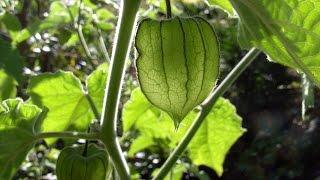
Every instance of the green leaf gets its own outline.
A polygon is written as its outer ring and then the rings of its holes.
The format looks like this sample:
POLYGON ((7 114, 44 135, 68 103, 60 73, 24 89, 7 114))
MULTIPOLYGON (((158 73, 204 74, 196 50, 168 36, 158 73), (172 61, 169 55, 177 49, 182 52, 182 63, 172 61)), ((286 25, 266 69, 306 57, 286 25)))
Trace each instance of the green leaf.
MULTIPOLYGON (((124 131, 128 131, 131 129, 135 128, 135 126, 140 125, 139 120, 143 121, 145 119, 157 119, 158 115, 158 114, 153 113, 158 110, 154 108, 144 96, 139 88, 136 89, 132 91, 130 100, 124 105, 123 116, 124 122, 123 120, 123 125, 124 131), (155 109, 154 111, 152 110, 155 109)), ((143 122, 140 124, 143 125, 143 122)))
POLYGON ((231 0, 231 2, 240 17, 239 32, 239 39, 242 46, 247 48, 253 46, 257 47, 267 53, 270 59, 282 64, 302 71, 307 74, 309 78, 319 85, 320 85, 320 48, 319 50, 320 42, 320 1, 316 0, 305 1, 291 0, 236 0, 231 0))
POLYGON ((31 36, 35 34, 36 32, 40 32, 41 31, 40 29, 41 21, 39 20, 34 20, 33 22, 28 25, 29 26, 23 29, 19 32, 13 37, 12 38, 13 44, 17 44, 26 40, 31 36))
POLYGON ((94 2, 91 1, 93 0, 83 0, 83 2, 86 8, 87 7, 88 7, 92 9, 96 9, 97 7, 94 2))
POLYGON ((177 17, 169 20, 158 21, 147 19, 142 21, 139 26, 136 37, 136 45, 139 55, 136 62, 137 66, 138 76, 141 88, 143 92, 151 103, 157 107, 167 112, 172 118, 177 126, 191 110, 205 100, 214 87, 218 75, 219 59, 219 55, 218 42, 214 31, 208 22, 201 18, 181 18, 177 17))
POLYGON ((114 25, 111 23, 107 23, 101 22, 97 24, 97 25, 101 30, 106 31, 110 30, 114 28, 114 25))
POLYGON ((8 99, 10 100, 3 101, 0 105, 0 170, 0 179, 11 179, 25 158, 27 154, 32 147, 35 139, 35 136, 38 131, 35 127, 36 122, 39 118, 41 111, 37 106, 31 105, 23 103, 21 99, 8 99))
POLYGON ((88 125, 94 117, 89 104, 85 96, 85 93, 79 79, 75 77, 72 73, 68 72, 59 71, 55 73, 45 73, 31 78, 27 91, 31 98, 32 103, 36 104, 40 107, 45 107, 49 109, 47 115, 42 124, 41 130, 45 132, 53 131, 76 130, 81 131, 85 131, 88 125))
MULTIPOLYGON (((191 159, 195 164, 200 165, 202 164, 212 168, 216 171, 218 175, 221 175, 223 171, 223 163, 230 148, 245 131, 241 126, 241 118, 237 115, 235 107, 226 99, 220 98, 210 112, 188 146, 188 151, 191 159)), ((128 154, 131 156, 135 153, 151 146, 159 145, 159 142, 163 142, 163 146, 169 146, 173 149, 184 135, 196 117, 198 112, 192 110, 181 124, 179 129, 176 132, 169 116, 152 106, 144 96, 139 88, 132 92, 130 100, 124 105, 123 114, 123 121, 124 131, 137 130, 139 131, 139 135, 137 139, 133 141, 128 154), (142 143, 144 140, 146 143, 142 143)))
POLYGON ((27 91, 31 98, 31 102, 41 107, 45 106, 49 110, 41 128, 43 132, 55 131, 74 130, 81 131, 85 131, 91 121, 95 118, 89 102, 86 96, 90 96, 96 108, 100 113, 102 108, 104 93, 106 83, 108 66, 106 63, 101 65, 87 78, 86 83, 87 92, 86 93, 79 79, 77 78, 70 72, 59 71, 55 73, 45 73, 31 78, 27 91))
POLYGON ((151 138, 153 137, 147 136, 143 135, 145 136, 140 136, 132 142, 131 147, 130 145, 130 150, 128 151, 128 155, 129 157, 133 157, 136 153, 141 151, 153 145, 154 143, 153 139, 151 138))
POLYGON ((108 65, 107 63, 103 63, 93 72, 89 75, 86 82, 87 86, 88 94, 89 94, 98 110, 99 113, 101 113, 105 91, 106 84, 108 75, 108 65))
POLYGON ((132 92, 130 100, 124 105, 123 116, 123 126, 125 133, 131 129, 138 129, 141 134, 154 138, 164 138, 168 136, 167 131, 174 131, 174 127, 170 119, 166 118, 162 120, 161 116, 161 112, 148 101, 142 93, 140 89, 138 88, 132 92))
POLYGON ((48 16, 45 20, 46 23, 59 24, 66 24, 70 22, 71 22, 72 19, 71 18, 67 8, 61 1, 55 1, 51 3, 50 8, 50 12, 48 16))
POLYGON ((14 37, 17 32, 21 30, 21 26, 20 22, 16 16, 12 14, 8 13, 6 13, 0 17, 1 22, 3 23, 10 34, 11 37, 14 37))
POLYGON ((13 77, 14 77, 19 83, 22 77, 22 64, 20 56, 18 50, 13 46, 11 44, 0 38, 0 69, 4 69, 7 74, 13 77))
POLYGON ((99 21, 107 21, 113 19, 115 19, 116 18, 114 14, 108 10, 106 9, 100 9, 96 11, 96 14, 99 21))
MULTIPOLYGON (((181 164, 176 164, 171 170, 168 174, 164 179, 165 180, 175 180, 182 179, 183 173, 186 172, 187 168, 184 166, 186 165, 184 165, 180 163, 181 164)), ((157 174, 159 170, 160 169, 157 169, 152 172, 152 174, 153 176, 157 174)))
POLYGON ((230 2, 228 1, 230 0, 207 0, 208 4, 210 5, 217 6, 221 8, 227 12, 228 14, 233 15, 234 15, 233 7, 232 6, 230 2))
POLYGON ((58 26, 63 25, 70 23, 71 23, 72 19, 71 20, 70 14, 68 10, 63 4, 63 3, 59 1, 55 1, 51 3, 48 17, 46 19, 42 20, 35 20, 27 27, 20 31, 22 32, 17 33, 15 37, 13 37, 13 44, 17 44, 26 40, 31 36, 37 33, 39 33, 45 30, 52 28, 56 29, 58 26))
POLYGON ((212 168, 216 171, 219 176, 221 176, 223 172, 223 163, 228 152, 231 147, 237 140, 246 131, 241 126, 242 122, 242 118, 237 115, 235 107, 226 99, 220 98, 216 103, 211 111, 206 118, 206 119, 201 125, 199 129, 189 145, 189 155, 192 161, 197 165, 205 165, 212 168))
POLYGON ((64 48, 68 48, 74 46, 79 42, 79 38, 77 34, 76 33, 72 33, 68 39, 63 45, 64 48))
POLYGON ((0 101, 11 98, 14 98, 16 95, 16 89, 17 83, 15 79, 9 75, 3 70, 0 69, 0 101))

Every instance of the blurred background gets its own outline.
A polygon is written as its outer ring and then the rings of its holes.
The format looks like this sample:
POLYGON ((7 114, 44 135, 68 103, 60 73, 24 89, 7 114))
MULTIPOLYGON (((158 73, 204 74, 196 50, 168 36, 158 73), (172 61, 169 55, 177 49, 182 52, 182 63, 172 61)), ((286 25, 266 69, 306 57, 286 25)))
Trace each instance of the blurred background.
MULTIPOLYGON (((225 95, 236 107, 238 113, 243 119, 243 126, 248 130, 231 149, 224 164, 224 173, 220 179, 320 179, 320 110, 319 102, 315 101, 314 108, 307 109, 306 118, 302 119, 302 79, 300 74, 293 70, 269 61, 265 55, 261 54, 254 62, 240 77, 225 95)), ((54 72, 60 69, 71 71, 82 80, 100 64, 109 61, 109 57, 104 52, 111 54, 120 1, 109 0, 84 0, 79 7, 79 0, 0 0, 0 56, 5 55, 9 43, 15 44, 17 48, 10 57, 14 66, 21 67, 21 76, 13 77, 0 69, 0 89, 7 89, 2 90, 0 100, 18 96, 27 100, 26 87, 30 76, 45 72, 54 72)), ((214 27, 219 38, 221 51, 220 78, 221 81, 247 52, 239 47, 237 40, 237 18, 228 16, 223 10, 209 6, 202 1, 196 0, 173 1, 173 14, 183 16, 201 16, 208 20, 214 27)), ((50 147, 43 142, 39 142, 29 154, 14 179, 55 179, 55 162, 60 151, 65 145, 64 140, 59 140, 55 145, 50 147)), ((134 157, 128 158, 135 179, 150 179, 153 171, 161 166, 170 152, 164 145, 137 153, 134 157)), ((205 166, 195 167, 185 155, 179 161, 184 166, 178 179, 219 179, 212 169, 205 166)), ((138 86, 134 64, 134 49, 132 49, 128 62, 123 90, 122 105, 127 102, 133 89, 138 86)), ((145 0, 142 5, 139 18, 149 17, 159 19, 165 19, 165 1, 153 0, 145 0)), ((122 147, 125 152, 129 149, 132 139, 137 135, 133 132, 127 134, 122 140, 122 147)), ((318 89, 314 89, 314 99, 319 99, 320 94, 318 89)), ((118 134, 123 135, 121 125, 118 134)))

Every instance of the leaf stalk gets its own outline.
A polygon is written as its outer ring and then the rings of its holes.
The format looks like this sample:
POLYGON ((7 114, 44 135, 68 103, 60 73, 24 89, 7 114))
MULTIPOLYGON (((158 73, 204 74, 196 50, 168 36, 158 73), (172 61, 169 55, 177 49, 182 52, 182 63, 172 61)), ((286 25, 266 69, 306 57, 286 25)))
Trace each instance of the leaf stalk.
POLYGON ((36 141, 37 140, 49 138, 65 138, 80 139, 95 140, 99 139, 99 134, 95 133, 89 133, 75 132, 71 132, 65 131, 67 132, 46 132, 37 134, 35 137, 36 141))
POLYGON ((172 16, 171 8, 171 4, 170 0, 166 0, 166 6, 167 18, 171 18, 172 16))

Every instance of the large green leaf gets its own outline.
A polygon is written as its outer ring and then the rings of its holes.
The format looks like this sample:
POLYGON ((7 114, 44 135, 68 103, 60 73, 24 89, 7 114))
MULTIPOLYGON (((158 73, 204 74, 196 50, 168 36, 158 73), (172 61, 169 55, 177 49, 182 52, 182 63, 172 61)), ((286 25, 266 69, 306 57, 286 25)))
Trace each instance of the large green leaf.
POLYGON ((177 17, 169 20, 158 21, 147 19, 141 22, 138 29, 136 37, 136 46, 139 55, 136 61, 139 81, 142 90, 150 102, 159 108, 167 112, 172 118, 177 126, 191 110, 205 100, 214 87, 218 75, 219 59, 219 53, 218 42, 214 31, 212 27, 208 22, 201 18, 181 18, 177 17))
POLYGON ((199 165, 203 164, 213 168, 220 177, 223 172, 223 163, 225 159, 226 155, 230 148, 236 141, 245 131, 241 126, 242 122, 242 118, 237 115, 235 107, 227 100, 222 98, 218 100, 204 122, 202 124, 194 137, 189 145, 189 155, 195 164, 199 165))
POLYGON ((35 125, 40 116, 41 110, 35 106, 23 103, 21 99, 8 99, 10 100, 3 101, 0 105, 0 170, 0 179, 11 179, 11 178, 19 167, 25 158, 27 154, 32 147, 35 139, 35 136, 38 131, 35 125))
POLYGON ((95 117, 87 97, 85 96, 90 96, 93 101, 93 104, 100 113, 102 106, 107 75, 107 64, 103 64, 88 76, 86 85, 87 91, 85 91, 79 79, 70 72, 59 71, 55 73, 45 73, 31 78, 28 88, 28 92, 33 103, 39 106, 48 108, 48 113, 42 125, 42 131, 46 132, 51 131, 76 130, 83 131, 87 129, 88 125, 95 117))
POLYGON ((28 89, 28 94, 30 95, 32 102, 40 107, 45 106, 49 110, 46 117, 43 122, 41 130, 45 132, 52 131, 74 130, 78 130, 82 131, 86 130, 88 125, 94 117, 89 104, 85 96, 85 92, 83 88, 79 79, 75 77, 72 73, 68 72, 59 71, 55 73, 48 73, 42 74, 38 76, 32 77, 28 89))
POLYGON ((7 74, 10 75, 15 78, 18 82, 21 80, 22 76, 22 64, 20 56, 18 50, 8 42, 0 38, 0 69, 4 69, 7 74))
POLYGON ((230 0, 207 0, 207 2, 211 5, 217 6, 223 9, 231 15, 235 15, 234 14, 233 8, 230 2, 228 1, 230 0))
POLYGON ((239 39, 242 46, 247 48, 254 46, 259 48, 268 54, 271 59, 282 64, 295 68, 304 72, 315 82, 320 85, 320 33, 320 0, 235 0, 231 0, 231 2, 240 17, 239 32, 239 39))
MULTIPOLYGON (((245 131, 241 126, 241 118, 237 115, 235 107, 226 99, 220 98, 202 124, 194 137, 188 147, 189 154, 194 163, 198 165, 202 164, 211 167, 216 171, 218 175, 221 175, 223 171, 223 163, 226 155, 230 148, 245 131)), ((197 115, 197 112, 193 111, 189 114, 181 124, 178 130, 176 132, 169 116, 163 112, 151 105, 138 88, 132 92, 131 99, 125 104, 123 112, 123 119, 124 131, 127 132, 130 130, 138 130, 140 134, 137 139, 133 141, 132 145, 129 151, 129 155, 131 156, 135 153, 151 146, 159 145, 159 141, 163 146, 167 146, 174 148, 186 132, 197 115), (141 142, 146 141, 146 143, 141 142)))
POLYGON ((17 83, 15 79, 9 75, 3 70, 0 69, 0 101, 11 98, 14 98, 16 95, 16 87, 17 83))

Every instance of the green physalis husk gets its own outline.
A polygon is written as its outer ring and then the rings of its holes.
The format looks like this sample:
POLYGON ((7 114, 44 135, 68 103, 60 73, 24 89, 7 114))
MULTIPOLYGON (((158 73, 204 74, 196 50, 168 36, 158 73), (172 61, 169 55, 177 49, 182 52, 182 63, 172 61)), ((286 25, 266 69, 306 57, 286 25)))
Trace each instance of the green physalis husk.
POLYGON ((212 26, 205 20, 199 17, 184 18, 178 17, 171 19, 158 21, 149 19, 141 20, 136 37, 136 48, 138 52, 136 63, 138 74, 139 83, 144 94, 152 104, 168 113, 174 119, 176 128, 187 114, 206 99, 215 86, 219 71, 219 47, 217 38, 212 26))
POLYGON ((61 151, 57 161, 56 168, 56 172, 58 180, 105 180, 109 178, 111 170, 111 166, 109 158, 107 153, 105 150, 101 149, 95 145, 90 144, 87 149, 86 155, 83 154, 85 146, 71 147, 67 147, 61 151))

